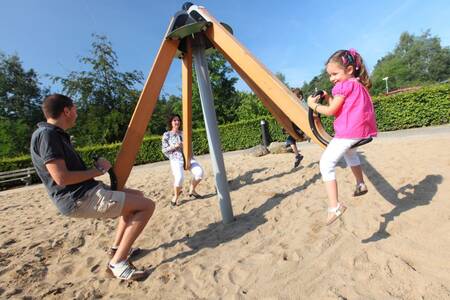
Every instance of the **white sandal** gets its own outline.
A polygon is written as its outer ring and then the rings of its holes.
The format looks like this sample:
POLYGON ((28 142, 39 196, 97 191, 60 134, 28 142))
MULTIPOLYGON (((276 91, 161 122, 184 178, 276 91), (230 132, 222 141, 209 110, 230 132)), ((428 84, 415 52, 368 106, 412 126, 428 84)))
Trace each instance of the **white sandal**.
POLYGON ((147 272, 142 270, 138 270, 132 263, 128 261, 125 261, 121 263, 116 265, 112 265, 111 263, 108 264, 108 268, 107 270, 110 276, 111 275, 119 279, 125 280, 138 281, 146 278, 147 274, 147 272))
POLYGON ((332 218, 331 219, 327 221, 326 225, 330 225, 331 224, 335 221, 344 213, 347 208, 347 207, 340 203, 338 203, 338 204, 336 207, 332 208, 328 208, 328 212, 333 214, 332 218))

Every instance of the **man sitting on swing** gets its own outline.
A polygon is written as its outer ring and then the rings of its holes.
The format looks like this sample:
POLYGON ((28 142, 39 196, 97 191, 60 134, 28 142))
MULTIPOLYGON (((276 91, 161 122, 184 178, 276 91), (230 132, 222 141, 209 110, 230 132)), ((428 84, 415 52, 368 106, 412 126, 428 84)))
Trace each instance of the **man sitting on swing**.
POLYGON ((94 168, 87 168, 81 157, 74 148, 66 131, 75 126, 77 115, 77 108, 70 97, 58 94, 53 94, 44 99, 42 109, 47 122, 40 122, 37 129, 32 135, 30 151, 33 164, 50 197, 61 214, 69 217, 82 218, 119 218, 116 236, 113 245, 110 250, 111 259, 108 265, 108 271, 117 278, 128 280, 137 280, 146 277, 146 272, 137 270, 127 259, 135 254, 137 249, 130 248, 143 229, 154 212, 155 206, 153 201, 145 197, 141 191, 128 189, 121 191, 113 191, 107 185, 93 179, 106 173, 111 167, 110 162, 105 159, 97 160, 94 168))

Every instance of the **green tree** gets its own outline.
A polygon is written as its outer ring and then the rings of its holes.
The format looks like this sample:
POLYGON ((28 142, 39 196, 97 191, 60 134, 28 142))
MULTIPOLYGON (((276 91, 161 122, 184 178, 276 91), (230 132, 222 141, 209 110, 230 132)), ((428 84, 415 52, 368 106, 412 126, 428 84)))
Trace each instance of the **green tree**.
POLYGON ((275 76, 289 88, 290 88, 289 84, 286 82, 286 78, 284 74, 281 72, 277 72, 276 71, 275 76))
MULTIPOLYGON (((223 124, 232 122, 238 119, 236 112, 240 104, 240 100, 234 86, 239 78, 232 76, 233 70, 224 58, 218 51, 213 51, 207 58, 209 72, 211 85, 214 99, 214 103, 219 124, 223 124)), ((193 74, 193 96, 192 120, 194 128, 202 128, 204 125, 199 92, 196 76, 194 69, 193 74)))
POLYGON ((399 41, 392 53, 389 53, 378 61, 374 68, 371 78, 373 86, 372 91, 373 94, 378 94, 385 91, 385 83, 381 78, 389 77, 388 82, 390 89, 396 89, 411 86, 442 81, 450 78, 450 48, 441 46, 440 39, 435 36, 431 36, 430 31, 426 31, 421 36, 416 36, 405 32, 401 34, 399 41))
POLYGON ((122 140, 140 93, 134 86, 143 82, 143 74, 139 71, 121 72, 117 70, 118 60, 110 42, 103 36, 94 34, 90 56, 80 58, 80 62, 86 65, 87 71, 74 71, 69 73, 67 77, 54 76, 52 80, 61 84, 64 93, 73 98, 76 102, 79 113, 78 126, 71 131, 79 146, 96 143, 109 143, 122 140))
POLYGON ((164 94, 158 101, 149 124, 148 133, 155 135, 162 135, 167 129, 167 120, 168 116, 172 113, 176 113, 182 116, 182 109, 181 98, 173 95, 165 96, 164 94))
POLYGON ((35 126, 32 127, 23 120, 22 119, 14 120, 4 117, 0 117, 0 157, 15 157, 24 154, 29 153, 30 139, 35 126))
POLYGON ((240 99, 240 105, 237 110, 237 115, 239 120, 248 120, 257 118, 261 116, 268 115, 270 114, 261 101, 254 93, 244 92, 237 92, 240 99))
POLYGON ((0 148, 0 155, 5 156, 15 156, 29 152, 29 143, 31 135, 37 122, 43 119, 40 107, 42 99, 42 91, 39 86, 38 75, 33 69, 25 70, 18 56, 14 55, 8 56, 0 52, 0 135, 1 139, 0 148))
POLYGON ((314 94, 316 90, 324 90, 330 93, 332 88, 332 84, 329 79, 329 75, 327 73, 325 69, 323 69, 320 74, 320 75, 316 76, 308 83, 305 82, 302 86, 301 89, 303 91, 305 100, 309 95, 310 95, 314 94))

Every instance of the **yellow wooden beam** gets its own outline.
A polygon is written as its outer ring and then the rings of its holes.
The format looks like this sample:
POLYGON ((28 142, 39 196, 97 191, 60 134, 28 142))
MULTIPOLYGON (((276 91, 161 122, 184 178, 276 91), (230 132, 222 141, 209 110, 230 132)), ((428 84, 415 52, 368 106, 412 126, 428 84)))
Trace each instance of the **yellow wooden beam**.
POLYGON ((179 41, 164 39, 161 45, 153 65, 136 106, 120 149, 113 169, 116 175, 118 183, 118 191, 124 187, 125 183, 128 178, 134 163, 145 133, 158 99, 162 87, 170 67, 172 61, 178 47, 179 41))
POLYGON ((188 37, 187 41, 187 53, 184 54, 182 62, 182 99, 183 121, 183 153, 185 161, 184 167, 186 171, 190 169, 190 162, 193 155, 192 142, 192 50, 190 44, 190 40, 188 37))
POLYGON ((205 32, 206 35, 216 48, 239 67, 245 75, 253 81, 255 87, 259 89, 258 93, 264 93, 269 100, 290 120, 294 123, 316 143, 322 147, 325 146, 313 135, 308 122, 308 110, 299 103, 296 96, 273 74, 260 62, 230 33, 213 17, 208 12, 205 8, 199 6, 198 10, 212 25, 205 32))
POLYGON ((253 91, 258 97, 271 114, 276 120, 288 133, 290 135, 296 139, 297 141, 301 141, 302 139, 297 133, 292 125, 292 123, 289 119, 268 97, 246 74, 233 60, 225 55, 225 56, 231 65, 235 70, 253 91))

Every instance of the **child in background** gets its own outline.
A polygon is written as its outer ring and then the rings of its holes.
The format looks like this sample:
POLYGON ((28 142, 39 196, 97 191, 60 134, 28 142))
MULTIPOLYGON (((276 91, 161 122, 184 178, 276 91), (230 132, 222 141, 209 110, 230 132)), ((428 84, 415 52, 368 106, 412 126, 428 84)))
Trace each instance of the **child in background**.
MULTIPOLYGON (((295 156, 294 167, 295 168, 297 168, 304 157, 303 156, 299 151, 297 146, 295 138, 290 135, 289 134, 286 140, 286 147, 291 147, 295 156)), ((303 92, 298 88, 291 88, 291 90, 298 98, 300 103, 302 102, 303 96, 303 92)), ((304 134, 294 123, 293 125, 294 129, 299 135, 304 136, 304 134)), ((286 132, 283 128, 283 133, 287 133, 286 132)))
POLYGON ((378 135, 373 104, 368 91, 371 86, 368 73, 361 56, 354 49, 337 51, 327 60, 326 69, 334 86, 330 97, 325 91, 324 96, 329 105, 324 105, 317 103, 320 96, 309 96, 307 105, 317 113, 335 117, 334 126, 335 135, 328 145, 320 160, 320 169, 329 200, 328 209, 327 225, 331 224, 345 212, 346 206, 338 200, 338 189, 335 174, 335 166, 342 157, 351 168, 356 180, 356 185, 354 196, 364 195, 368 191, 364 182, 362 170, 356 149, 351 147, 360 140, 378 135))

